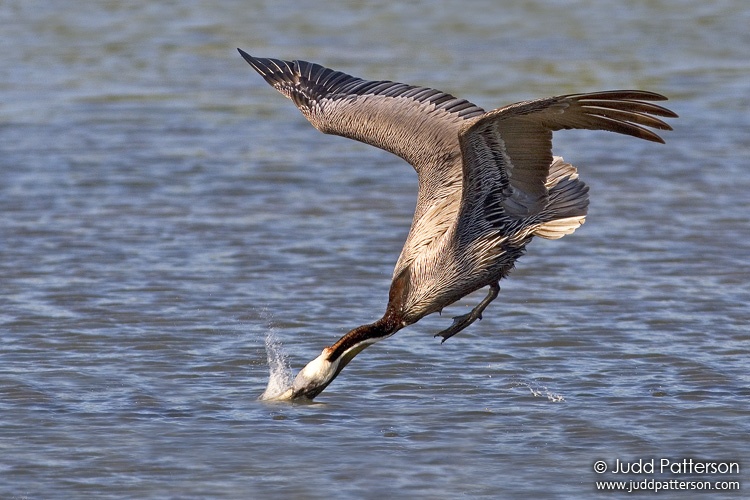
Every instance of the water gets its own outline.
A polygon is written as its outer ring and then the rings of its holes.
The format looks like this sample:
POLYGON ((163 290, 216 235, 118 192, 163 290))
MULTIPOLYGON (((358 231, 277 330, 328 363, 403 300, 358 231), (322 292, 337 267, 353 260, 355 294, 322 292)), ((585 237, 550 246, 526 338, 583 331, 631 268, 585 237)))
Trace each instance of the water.
POLYGON ((271 401, 276 400, 292 386, 293 380, 293 375, 292 370, 288 362, 288 356, 279 340, 275 329, 270 329, 266 336, 266 349, 269 372, 268 383, 265 390, 259 399, 263 401, 271 401))
MULTIPOLYGON (((596 495, 594 481, 617 476, 593 473, 593 463, 667 458, 736 461, 743 465, 739 476, 689 475, 680 479, 746 481, 750 465, 749 200, 750 11, 743 1, 615 2, 321 2, 299 11, 293 2, 45 2, 26 0, 0 4, 3 51, 0 73, 0 492, 2 498, 336 498, 579 498, 596 495), (410 223, 416 187, 414 173, 397 158, 351 141, 319 134, 238 56, 235 46, 261 56, 309 59, 362 76, 430 85, 466 97, 488 108, 531 97, 614 88, 644 88, 670 95, 669 106, 681 115, 665 147, 594 131, 556 134, 556 152, 575 164, 592 191, 588 223, 561 241, 535 241, 482 320, 443 345, 431 336, 482 298, 483 291, 367 350, 311 406, 258 402, 270 379, 266 343, 270 331, 295 372, 349 328, 377 319, 385 307, 389 277, 410 223)), ((744 491, 703 493, 700 498, 741 498, 744 491)), ((685 492, 661 491, 660 498, 684 498, 685 492)))

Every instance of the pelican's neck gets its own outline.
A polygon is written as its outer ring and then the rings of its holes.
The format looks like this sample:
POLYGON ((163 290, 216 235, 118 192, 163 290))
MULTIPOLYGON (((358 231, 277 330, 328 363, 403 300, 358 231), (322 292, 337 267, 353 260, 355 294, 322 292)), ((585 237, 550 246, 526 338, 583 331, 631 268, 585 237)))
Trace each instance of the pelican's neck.
POLYGON ((386 313, 384 317, 374 323, 360 326, 350 331, 332 346, 324 348, 320 355, 305 366, 295 378, 293 386, 284 398, 296 399, 301 398, 313 399, 329 385, 352 359, 368 346, 393 334, 404 326, 386 313))
POLYGON ((328 348, 329 352, 328 361, 334 362, 354 351, 354 353, 349 356, 349 360, 366 347, 395 333, 400 328, 385 316, 374 323, 360 326, 352 330, 342 337, 333 345, 328 348))
POLYGON ((290 399, 304 398, 313 399, 328 386, 348 363, 360 352, 370 345, 378 341, 389 337, 408 324, 402 314, 403 308, 409 289, 409 277, 408 269, 398 275, 393 282, 390 289, 388 306, 383 317, 376 322, 360 326, 352 330, 342 337, 333 345, 325 348, 319 356, 307 364, 296 377, 289 395, 290 399))

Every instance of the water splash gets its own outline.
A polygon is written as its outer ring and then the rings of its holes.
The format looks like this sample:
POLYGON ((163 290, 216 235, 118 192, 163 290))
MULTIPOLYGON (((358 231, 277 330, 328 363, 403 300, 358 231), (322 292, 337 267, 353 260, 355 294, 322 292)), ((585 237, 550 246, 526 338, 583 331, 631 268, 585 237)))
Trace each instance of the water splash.
POLYGON ((550 391, 546 386, 540 385, 532 380, 532 382, 522 379, 518 379, 513 382, 514 387, 524 387, 528 389, 534 397, 546 397, 551 402, 558 403, 565 402, 563 395, 550 391))
POLYGON ((288 357, 284 350, 281 342, 278 337, 274 328, 270 327, 265 339, 265 345, 269 369, 269 377, 268 384, 264 392, 259 398, 261 400, 276 400, 292 386, 293 381, 292 370, 288 362, 288 357))

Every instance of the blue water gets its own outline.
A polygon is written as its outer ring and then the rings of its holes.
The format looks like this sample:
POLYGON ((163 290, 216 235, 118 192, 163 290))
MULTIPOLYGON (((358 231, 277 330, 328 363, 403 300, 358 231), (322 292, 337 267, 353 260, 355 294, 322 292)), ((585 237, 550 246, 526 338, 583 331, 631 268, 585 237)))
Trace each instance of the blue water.
POLYGON ((326 1, 302 9, 295 2, 44 2, 25 0, 0 3, 3 50, 0 83, 0 498, 517 498, 596 498, 596 480, 737 481, 741 491, 660 491, 659 498, 743 498, 750 465, 750 224, 750 58, 750 9, 742 2, 422 2, 388 4, 326 1), (236 54, 236 46, 258 56, 309 59, 359 76, 427 85, 467 98, 488 109, 523 99, 564 93, 620 88, 642 88, 663 93, 680 116, 662 146, 611 134, 578 131, 555 134, 555 152, 575 164, 592 191, 587 224, 561 241, 535 241, 482 319, 443 345, 431 336, 482 299, 484 290, 364 351, 311 406, 258 402, 269 381, 268 351, 296 371, 347 330, 381 317, 392 269, 410 225, 416 190, 415 173, 397 157, 351 141, 320 134, 236 54), (653 459, 739 462, 740 474, 611 474, 616 462, 653 459), (592 470, 599 459, 610 467, 603 475, 592 470))

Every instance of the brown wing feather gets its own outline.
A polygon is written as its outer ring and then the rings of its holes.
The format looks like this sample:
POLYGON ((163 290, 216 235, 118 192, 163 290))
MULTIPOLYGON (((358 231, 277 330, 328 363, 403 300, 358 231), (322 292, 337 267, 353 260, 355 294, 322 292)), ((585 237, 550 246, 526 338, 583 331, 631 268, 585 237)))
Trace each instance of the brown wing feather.
POLYGON ((552 159, 552 131, 564 129, 586 129, 611 131, 661 143, 662 138, 645 127, 661 130, 671 130, 670 125, 652 115, 664 117, 678 116, 668 109, 645 101, 667 100, 663 95, 645 91, 623 90, 567 95, 522 102, 491 111, 465 124, 460 133, 460 139, 464 160, 465 196, 487 196, 488 189, 502 192, 505 200, 501 205, 510 217, 523 217, 537 213, 545 207, 547 191, 545 184, 552 159), (487 184, 489 179, 494 179, 494 185, 487 184))
POLYGON ((293 101, 307 119, 322 132, 351 138, 380 148, 400 156, 410 163, 418 172, 426 166, 449 163, 446 167, 460 168, 453 165, 458 148, 458 131, 465 120, 484 114, 484 110, 464 99, 460 99, 439 90, 389 81, 369 81, 305 61, 287 61, 254 57, 238 49, 243 58, 274 88, 293 101))

